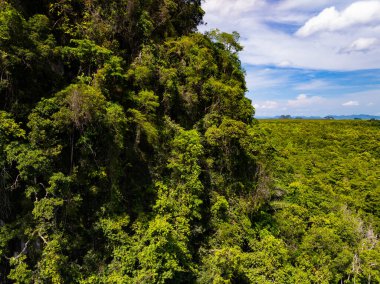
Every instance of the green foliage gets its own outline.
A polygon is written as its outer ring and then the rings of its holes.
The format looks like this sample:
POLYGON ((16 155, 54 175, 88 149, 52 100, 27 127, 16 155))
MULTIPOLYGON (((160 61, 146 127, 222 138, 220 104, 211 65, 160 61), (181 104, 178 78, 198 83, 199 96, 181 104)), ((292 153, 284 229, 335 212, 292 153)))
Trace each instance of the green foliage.
POLYGON ((247 280, 243 278, 244 274, 242 270, 242 252, 237 248, 230 247, 232 248, 226 248, 218 249, 214 251, 204 260, 203 269, 200 274, 198 283, 213 283, 217 284, 226 283, 232 283, 236 282, 243 283, 247 283, 247 280))
POLYGON ((138 256, 141 268, 137 275, 136 280, 137 283, 165 283, 171 279, 179 278, 178 274, 182 273, 191 268, 190 255, 186 243, 186 239, 183 239, 181 229, 174 227, 169 221, 165 215, 162 216, 158 215, 154 220, 149 223, 149 227, 145 234, 143 240, 145 244, 138 256))
POLYGON ((93 42, 87 39, 83 40, 72 39, 71 43, 76 46, 72 47, 67 46, 63 47, 61 51, 63 56, 67 59, 68 62, 79 61, 79 69, 78 74, 91 75, 95 70, 101 66, 112 56, 112 52, 106 48, 97 45, 93 42))
POLYGON ((217 43, 221 45, 229 52, 233 52, 235 53, 240 51, 244 48, 239 44, 240 35, 235 31, 231 34, 223 32, 219 32, 221 31, 217 29, 211 31, 207 33, 210 38, 217 43))
POLYGON ((50 23, 48 17, 44 15, 35 15, 26 20, 22 14, 5 1, 2 1, 0 5, 0 56, 1 76, 0 85, 1 109, 11 112, 16 115, 20 119, 25 119, 31 106, 39 100, 43 94, 48 93, 58 85, 60 80, 58 76, 62 76, 60 67, 56 60, 57 56, 55 49, 56 45, 56 41, 54 37, 51 33, 50 23))
POLYGON ((25 131, 12 119, 11 115, 3 111, 0 111, 0 167, 1 171, 0 190, 0 219, 3 218, 9 214, 10 206, 9 195, 9 191, 17 187, 18 183, 18 178, 12 173, 11 168, 12 168, 7 158, 6 151, 8 145, 11 141, 15 141, 25 139, 25 131))
POLYGON ((256 123, 251 101, 245 97, 246 85, 238 53, 242 49, 237 32, 230 34, 216 30, 201 34, 195 31, 203 16, 200 0, 119 0, 111 1, 89 0, 32 1, 2 0, 0 6, 0 283, 330 283, 335 282, 356 283, 379 282, 379 209, 378 124, 371 122, 342 123, 277 121, 256 123))
POLYGON ((290 282, 291 268, 289 262, 289 252, 284 241, 280 239, 278 239, 264 231, 260 232, 260 241, 252 241, 251 245, 252 252, 245 254, 244 263, 245 271, 250 283, 285 283, 290 282))
POLYGON ((21 255, 20 257, 16 258, 15 257, 10 259, 10 265, 15 268, 11 270, 8 276, 9 280, 13 280, 17 283, 30 283, 32 278, 32 271, 29 269, 27 264, 25 263, 26 257, 25 255, 21 255))
POLYGON ((376 283, 376 268, 367 270, 366 253, 373 255, 372 264, 375 268, 377 264, 376 255, 379 227, 379 220, 376 214, 376 205, 370 201, 376 194, 379 184, 374 177, 379 175, 378 165, 379 161, 379 153, 373 147, 379 137, 379 126, 370 122, 342 121, 275 121, 261 121, 260 128, 268 130, 270 140, 275 150, 271 166, 281 199, 271 202, 274 218, 269 226, 293 251, 289 253, 291 263, 295 263, 297 270, 293 272, 294 277, 302 276, 306 283, 329 283, 342 281, 349 283, 376 283), (366 250, 371 247, 370 252, 366 250))

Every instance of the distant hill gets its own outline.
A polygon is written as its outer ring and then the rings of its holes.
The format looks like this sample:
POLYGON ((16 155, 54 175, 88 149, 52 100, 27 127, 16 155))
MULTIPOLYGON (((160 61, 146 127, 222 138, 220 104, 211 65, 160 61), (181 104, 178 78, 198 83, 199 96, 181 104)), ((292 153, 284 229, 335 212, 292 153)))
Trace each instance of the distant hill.
POLYGON ((380 116, 368 115, 364 114, 361 114, 357 115, 330 115, 335 119, 343 120, 348 119, 357 119, 368 120, 373 119, 380 120, 380 116))
POLYGON ((355 114, 351 115, 330 115, 322 117, 323 116, 291 116, 287 115, 275 116, 258 116, 255 118, 260 119, 307 119, 311 120, 318 119, 325 119, 346 120, 353 120, 357 119, 364 120, 368 120, 373 119, 380 120, 380 116, 370 115, 364 114, 360 114, 356 115, 355 114))

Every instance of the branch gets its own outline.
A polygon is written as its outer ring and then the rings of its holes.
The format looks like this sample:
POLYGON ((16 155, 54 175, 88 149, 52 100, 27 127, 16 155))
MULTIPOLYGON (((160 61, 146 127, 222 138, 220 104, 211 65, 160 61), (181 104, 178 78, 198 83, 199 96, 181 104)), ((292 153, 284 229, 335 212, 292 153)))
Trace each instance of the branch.
POLYGON ((29 239, 25 244, 24 247, 20 253, 15 257, 13 258, 17 259, 25 252, 27 248, 30 241, 29 239))
POLYGON ((48 243, 44 237, 42 236, 40 232, 38 232, 38 236, 42 239, 45 244, 47 245, 48 243))
POLYGON ((13 190, 17 188, 20 175, 18 174, 14 182, 8 189, 13 190))
MULTIPOLYGON (((28 245, 30 241, 29 239, 25 244, 23 249, 22 250, 18 255, 14 257, 14 259, 18 259, 23 253, 24 255, 24 253, 27 249, 28 245)), ((11 258, 4 256, 7 260, 10 260, 11 258)))

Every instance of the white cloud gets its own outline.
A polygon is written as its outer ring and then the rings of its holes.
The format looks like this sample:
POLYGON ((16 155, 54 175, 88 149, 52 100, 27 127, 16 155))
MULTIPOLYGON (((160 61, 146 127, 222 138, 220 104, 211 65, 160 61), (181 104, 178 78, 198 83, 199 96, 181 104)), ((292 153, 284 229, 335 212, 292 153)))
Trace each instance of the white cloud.
POLYGON ((203 9, 210 13, 217 13, 223 16, 227 16, 229 17, 239 15, 243 13, 246 13, 255 9, 265 4, 265 0, 207 0, 203 5, 203 9))
POLYGON ((362 1, 354 2, 341 12, 338 11, 334 6, 323 10, 320 14, 310 19, 296 32, 297 36, 306 37, 318 32, 329 31, 337 31, 356 25, 375 24, 380 22, 380 1, 374 0, 372 1, 362 1))
POLYGON ((269 87, 281 86, 282 85, 287 84, 288 80, 289 80, 287 76, 288 75, 280 74, 274 70, 267 68, 258 70, 256 69, 252 70, 248 70, 246 77, 247 84, 249 91, 255 91, 268 88, 269 87))
POLYGON ((359 38, 353 42, 346 48, 342 51, 350 53, 351 52, 365 52, 370 50, 376 46, 378 42, 377 38, 359 38))
MULTIPOLYGON (((356 2, 352 0, 324 0, 316 1, 294 0, 273 1, 257 0, 205 0, 203 7, 206 12, 204 21, 209 24, 200 26, 200 30, 204 31, 216 28, 227 32, 238 31, 241 35, 241 42, 244 48, 240 55, 243 64, 260 65, 272 65, 282 67, 292 67, 301 68, 345 71, 349 70, 376 69, 380 67, 380 44, 374 44, 363 52, 349 52, 348 48, 357 40, 361 38, 379 38, 380 32, 380 15, 378 20, 379 24, 375 26, 377 20, 361 25, 355 25, 344 30, 331 33, 318 33, 311 37, 299 37, 295 35, 295 31, 312 17, 312 15, 317 15, 327 5, 334 5, 336 12, 340 15, 350 7, 356 7, 355 3, 380 3, 378 0, 356 2)), ((351 47, 357 48, 357 44, 351 47)))
POLYGON ((319 104, 323 103, 325 101, 322 97, 316 96, 308 96, 304 94, 299 94, 295 100, 288 100, 287 105, 290 107, 302 107, 319 104))
POLYGON ((266 101, 260 104, 256 104, 253 106, 257 109, 275 109, 279 107, 279 103, 276 101, 266 101))
MULTIPOLYGON (((256 105, 257 115, 279 115, 284 113, 284 107, 291 115, 300 115, 304 113, 308 115, 352 114, 352 110, 362 113, 376 113, 380 104, 379 84, 375 84, 379 71, 370 72, 361 79, 347 71, 355 70, 380 69, 380 16, 373 18, 368 12, 358 9, 360 5, 367 9, 367 3, 377 6, 376 1, 340 0, 320 0, 316 1, 294 0, 205 0, 202 5, 206 13, 204 20, 207 24, 199 27, 200 32, 216 28, 227 32, 238 31, 241 36, 241 43, 245 48, 239 55, 247 76, 248 95, 256 105), (344 28, 331 31, 327 29, 315 31, 313 36, 300 37, 295 34, 307 22, 326 8, 333 5, 338 18, 347 20, 344 28), (341 105, 350 101, 359 101, 361 105, 353 108, 341 105), (293 94, 308 93, 296 98, 293 94), (359 93, 352 93, 356 90, 363 90, 359 93), (370 39, 378 39, 373 44, 370 39), (366 105, 372 101, 375 105, 366 105), (359 19, 354 18, 357 12, 359 19)), ((377 13, 377 8, 371 10, 377 13)))
POLYGON ((292 63, 290 61, 286 60, 283 61, 282 61, 278 64, 276 64, 280 67, 288 67, 292 66, 292 63))
POLYGON ((322 80, 312 80, 312 81, 305 83, 299 84, 293 89, 303 91, 318 90, 323 89, 329 87, 331 87, 330 84, 322 80))
POLYGON ((335 7, 325 8, 318 16, 312 18, 305 23, 305 25, 300 28, 296 33, 296 35, 304 37, 308 36, 314 33, 325 29, 328 30, 334 20, 339 17, 339 13, 340 12, 336 11, 335 7))
MULTIPOLYGON (((378 107, 380 104, 380 94, 379 90, 368 90, 366 91, 351 93, 347 93, 338 97, 334 96, 325 97, 313 96, 309 96, 304 94, 300 95, 295 99, 287 101, 280 97, 276 99, 272 99, 269 101, 277 102, 278 106, 276 108, 270 109, 256 108, 256 116, 272 116, 284 114, 290 114, 293 116, 303 115, 310 116, 316 115, 323 116, 334 114, 341 115, 349 115, 362 113, 374 115, 378 113, 378 107), (350 101, 358 103, 360 105, 348 106, 344 106, 343 104, 350 101), (369 103, 359 103, 358 98, 363 102, 371 102, 369 103)), ((263 104, 266 102, 257 102, 258 106, 263 104)))
POLYGON ((344 103, 343 102, 342 106, 359 106, 359 102, 357 101, 348 101, 344 103))
POLYGON ((286 0, 284 1, 280 1, 279 5, 278 3, 278 8, 282 10, 292 10, 296 9, 305 10, 309 10, 322 7, 325 5, 329 4, 330 0, 307 1, 303 0, 286 0))

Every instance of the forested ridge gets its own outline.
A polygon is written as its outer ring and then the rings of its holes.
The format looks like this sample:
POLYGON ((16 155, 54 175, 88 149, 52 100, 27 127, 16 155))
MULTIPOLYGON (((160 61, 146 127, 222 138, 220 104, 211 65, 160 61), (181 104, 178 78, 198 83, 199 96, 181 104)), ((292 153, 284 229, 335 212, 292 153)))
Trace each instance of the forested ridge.
POLYGON ((216 30, 201 34, 195 30, 202 20, 201 0, 42 0, 38 1, 0 0, 0 283, 369 283, 380 283, 379 204, 380 200, 379 173, 379 125, 375 122, 336 123, 332 122, 257 122, 251 101, 245 97, 246 85, 238 53, 241 49, 238 33, 229 34, 216 30))

